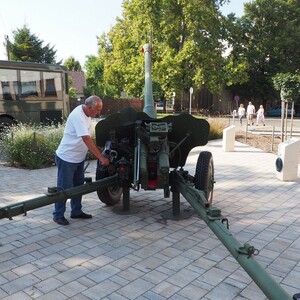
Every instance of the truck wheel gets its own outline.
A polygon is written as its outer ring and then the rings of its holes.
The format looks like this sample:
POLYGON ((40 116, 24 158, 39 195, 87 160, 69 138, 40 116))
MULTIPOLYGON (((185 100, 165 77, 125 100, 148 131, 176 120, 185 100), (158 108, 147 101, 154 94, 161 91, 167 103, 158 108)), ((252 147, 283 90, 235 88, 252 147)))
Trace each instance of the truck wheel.
POLYGON ((16 121, 13 119, 7 116, 1 116, 0 119, 0 132, 2 132, 6 126, 7 127, 14 125, 15 123, 16 125, 16 121))
POLYGON ((206 151, 202 151, 199 155, 196 166, 196 170, 194 178, 195 187, 196 189, 204 191, 205 197, 211 207, 213 197, 214 179, 214 169, 213 158, 211 152, 206 151))
MULTIPOLYGON (((97 190, 97 194, 101 202, 102 202, 109 206, 113 206, 117 204, 120 200, 122 193, 123 192, 122 187, 116 185, 114 186, 109 187, 99 190, 97 190)), ((96 180, 99 180, 109 176, 107 171, 100 170, 97 166, 96 173, 96 180)))

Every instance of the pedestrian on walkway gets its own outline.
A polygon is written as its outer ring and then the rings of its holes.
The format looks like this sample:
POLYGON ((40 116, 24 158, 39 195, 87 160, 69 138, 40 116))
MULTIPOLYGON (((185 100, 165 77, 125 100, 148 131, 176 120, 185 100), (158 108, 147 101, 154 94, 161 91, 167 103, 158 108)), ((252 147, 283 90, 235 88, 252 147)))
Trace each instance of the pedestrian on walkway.
POLYGON ((265 126, 265 122, 264 111, 263 105, 260 105, 260 107, 257 112, 257 115, 256 126, 260 125, 258 124, 260 123, 264 124, 262 125, 265 126))
POLYGON ((255 113, 255 107, 250 100, 249 103, 247 107, 247 119, 248 125, 254 125, 254 120, 253 120, 255 113))
POLYGON ((238 116, 240 124, 241 126, 242 124, 242 120, 245 116, 245 109, 243 104, 240 104, 238 111, 238 116))
MULTIPOLYGON (((56 151, 55 161, 58 168, 57 179, 57 187, 61 190, 84 184, 84 162, 88 150, 98 158, 103 165, 108 166, 109 164, 109 160, 103 156, 91 138, 91 117, 95 117, 101 112, 103 105, 102 100, 97 96, 91 96, 86 99, 84 104, 76 107, 70 114, 67 120, 64 131, 63 137, 56 151)), ((82 210, 82 196, 71 197, 71 218, 87 219, 92 218, 92 215, 84 213, 82 210)), ((68 225, 69 221, 64 216, 66 208, 66 201, 55 202, 53 214, 53 220, 60 225, 68 225)))

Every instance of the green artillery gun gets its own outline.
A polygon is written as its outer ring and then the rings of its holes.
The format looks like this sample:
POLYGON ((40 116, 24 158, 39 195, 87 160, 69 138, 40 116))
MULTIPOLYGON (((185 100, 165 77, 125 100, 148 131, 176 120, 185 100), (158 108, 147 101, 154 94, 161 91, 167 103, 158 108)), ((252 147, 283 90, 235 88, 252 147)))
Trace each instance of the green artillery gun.
POLYGON ((208 122, 203 119, 197 119, 188 114, 172 115, 157 120, 152 93, 151 66, 151 45, 144 45, 143 50, 145 58, 145 99, 144 112, 138 112, 130 108, 125 109, 118 113, 114 114, 99 122, 96 126, 96 141, 97 145, 104 148, 104 153, 113 163, 107 168, 98 163, 96 174, 96 181, 117 173, 123 182, 122 186, 112 186, 97 191, 99 199, 107 205, 114 205, 119 202, 123 193, 123 211, 130 211, 129 189, 137 190, 141 189, 150 190, 163 189, 165 199, 169 197, 172 189, 173 201, 173 217, 180 217, 180 212, 178 192, 174 182, 176 176, 174 172, 170 172, 170 168, 176 170, 181 169, 180 174, 189 179, 195 184, 195 189, 202 190, 206 208, 211 205, 214 183, 214 174, 213 159, 211 153, 206 151, 200 153, 194 178, 190 178, 187 172, 182 171, 190 150, 197 146, 207 145, 210 127, 208 122))
MULTIPOLYGON (((171 214, 165 217, 177 219, 184 217, 180 209, 180 193, 185 198, 216 235, 234 257, 269 299, 276 300, 293 299, 265 270, 253 257, 259 253, 252 245, 239 243, 231 234, 228 227, 228 220, 222 216, 221 211, 217 208, 212 206, 214 183, 214 167, 212 154, 207 151, 201 151, 198 157, 194 176, 184 169, 185 164, 189 153, 194 147, 207 145, 210 127, 208 122, 203 119, 197 119, 187 114, 175 115, 157 119, 152 94, 151 65, 151 49, 150 45, 144 45, 145 65, 145 101, 144 112, 138 112, 130 108, 125 109, 98 122, 96 126, 96 142, 98 146, 104 148, 103 152, 111 161, 110 167, 104 167, 98 162, 96 172, 96 180, 87 179, 84 185, 61 191, 55 188, 49 188, 47 195, 30 200, 0 208, 0 218, 11 218, 16 215, 21 214, 33 209, 71 198, 76 195, 82 195, 96 191, 100 200, 108 206, 115 206, 123 196, 123 212, 130 212, 130 189, 137 190, 141 189, 148 190, 162 189, 165 198, 172 196, 173 209, 171 214)), ((294 295, 294 299, 300 299, 299 295, 294 295)))

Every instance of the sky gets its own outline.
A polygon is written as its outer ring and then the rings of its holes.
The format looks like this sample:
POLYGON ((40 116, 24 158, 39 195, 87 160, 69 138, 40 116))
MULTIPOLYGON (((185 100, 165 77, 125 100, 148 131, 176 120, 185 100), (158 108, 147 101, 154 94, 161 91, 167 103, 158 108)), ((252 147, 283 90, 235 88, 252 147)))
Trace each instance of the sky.
MULTIPOLYGON (((22 27, 26 24, 30 30, 31 34, 36 35, 39 39, 44 41, 44 47, 47 43, 57 51, 56 61, 63 61, 72 56, 79 61, 82 67, 86 59, 86 55, 97 55, 97 36, 101 36, 102 33, 108 32, 110 28, 116 24, 116 17, 122 17, 122 0, 53 0, 49 1, 31 0, 0 0, 0 60, 6 60, 7 58, 5 47, 3 45, 6 35, 13 41, 13 36, 12 31, 22 27)), ((239 17, 243 14, 243 3, 251 0, 231 0, 230 4, 223 7, 222 12, 226 15, 233 12, 239 17)))

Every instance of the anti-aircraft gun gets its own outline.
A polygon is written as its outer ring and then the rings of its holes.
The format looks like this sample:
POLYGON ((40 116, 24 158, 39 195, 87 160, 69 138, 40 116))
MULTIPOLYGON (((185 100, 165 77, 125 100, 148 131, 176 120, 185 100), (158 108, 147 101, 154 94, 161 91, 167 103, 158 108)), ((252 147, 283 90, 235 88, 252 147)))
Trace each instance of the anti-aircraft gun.
MULTIPOLYGON (((103 167, 98 161, 96 172, 96 181, 87 178, 85 185, 60 191, 56 188, 49 188, 47 195, 0 208, 0 218, 11 218, 16 215, 25 213, 30 210, 68 199, 76 195, 82 195, 96 191, 100 200, 108 206, 115 206, 123 196, 123 211, 130 212, 130 189, 137 190, 154 190, 161 189, 165 198, 172 196, 173 209, 170 218, 179 219, 182 215, 180 208, 180 193, 186 199, 244 269, 269 299, 276 300, 283 300, 292 298, 265 270, 253 257, 259 252, 252 245, 239 243, 231 234, 228 227, 228 220, 222 216, 221 211, 217 208, 212 206, 214 183, 214 167, 212 154, 207 151, 201 151, 198 157, 194 176, 183 169, 189 153, 194 147, 207 145, 210 127, 208 122, 203 119, 198 119, 188 114, 172 115, 157 120, 152 93, 151 66, 151 45, 144 45, 143 50, 145 57, 145 103, 143 112, 138 112, 131 108, 127 108, 98 122, 96 126, 96 142, 98 146, 104 148, 103 154, 109 158, 112 163, 107 167, 103 167)), ((294 299, 300 299, 298 293, 294 299)))

